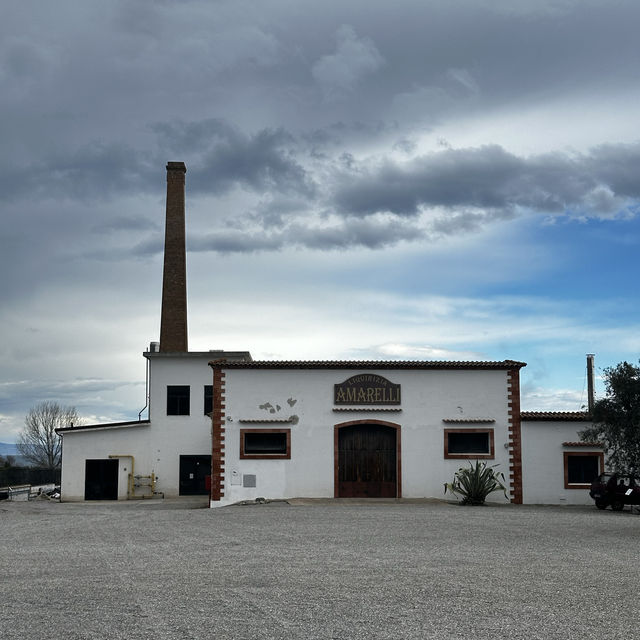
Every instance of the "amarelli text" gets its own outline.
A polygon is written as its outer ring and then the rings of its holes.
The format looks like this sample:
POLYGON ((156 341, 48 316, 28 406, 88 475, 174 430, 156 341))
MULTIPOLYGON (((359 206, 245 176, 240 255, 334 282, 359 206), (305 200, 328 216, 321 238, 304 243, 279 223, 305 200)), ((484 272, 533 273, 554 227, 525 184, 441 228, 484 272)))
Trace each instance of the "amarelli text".
POLYGON ((360 405, 364 404, 397 405, 401 403, 401 385, 393 383, 381 376, 373 374, 361 374, 352 377, 339 384, 334 384, 334 405, 353 404, 360 405))

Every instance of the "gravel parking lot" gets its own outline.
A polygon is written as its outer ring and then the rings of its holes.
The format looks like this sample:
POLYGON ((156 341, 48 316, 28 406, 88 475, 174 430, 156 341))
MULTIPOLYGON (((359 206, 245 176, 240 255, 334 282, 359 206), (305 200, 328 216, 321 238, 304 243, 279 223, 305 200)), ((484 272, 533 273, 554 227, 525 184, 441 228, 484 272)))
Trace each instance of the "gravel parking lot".
POLYGON ((192 638, 327 638, 428 638, 627 639, 637 636, 636 610, 639 584, 638 559, 639 517, 627 511, 618 514, 589 507, 458 506, 443 502, 311 501, 204 509, 196 502, 158 501, 149 502, 64 504, 44 502, 0 503, 1 565, 0 635, 3 639, 192 638))

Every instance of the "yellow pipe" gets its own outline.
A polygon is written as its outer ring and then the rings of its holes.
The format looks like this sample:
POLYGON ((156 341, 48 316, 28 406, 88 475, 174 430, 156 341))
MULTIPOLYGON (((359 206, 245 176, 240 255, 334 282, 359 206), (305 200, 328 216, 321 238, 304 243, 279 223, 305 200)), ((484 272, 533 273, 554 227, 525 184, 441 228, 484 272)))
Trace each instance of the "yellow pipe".
POLYGON ((151 495, 148 496, 144 495, 135 495, 135 481, 134 464, 135 466, 134 456, 129 454, 110 454, 108 458, 130 458, 131 462, 131 469, 128 475, 127 492, 127 499, 144 498, 148 497, 151 498, 156 494, 156 477, 154 472, 149 476, 139 476, 139 478, 150 478, 151 482, 150 487, 151 491, 151 495))

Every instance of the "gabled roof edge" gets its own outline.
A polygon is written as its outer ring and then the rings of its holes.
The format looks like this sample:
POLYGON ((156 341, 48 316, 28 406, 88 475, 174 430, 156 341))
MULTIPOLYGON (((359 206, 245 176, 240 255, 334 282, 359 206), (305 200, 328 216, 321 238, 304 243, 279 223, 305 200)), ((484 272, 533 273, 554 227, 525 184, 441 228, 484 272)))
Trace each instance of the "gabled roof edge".
POLYGON ((145 420, 140 420, 111 423, 104 423, 88 425, 82 425, 59 428, 54 431, 59 434, 61 433, 82 431, 103 428, 121 428, 141 426, 146 426, 150 425, 151 420, 147 419, 145 420))
POLYGON ((341 360, 323 361, 312 360, 306 361, 227 361, 223 358, 209 361, 209 366, 216 368, 243 369, 381 369, 412 370, 463 369, 467 370, 480 369, 513 370, 523 368, 527 363, 512 360, 496 361, 418 361, 404 360, 378 361, 374 360, 356 361, 341 360))

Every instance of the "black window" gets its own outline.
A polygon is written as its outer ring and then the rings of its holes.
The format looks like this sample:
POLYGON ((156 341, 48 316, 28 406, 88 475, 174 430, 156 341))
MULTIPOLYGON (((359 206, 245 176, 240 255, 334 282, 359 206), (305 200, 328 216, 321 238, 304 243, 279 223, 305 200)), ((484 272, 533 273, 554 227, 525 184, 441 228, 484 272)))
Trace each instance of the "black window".
POLYGON ((445 429, 444 436, 444 454, 445 458, 494 458, 494 439, 493 429, 445 429))
POLYGON ((167 415, 190 415, 190 387, 187 385, 169 385, 167 388, 167 415))
POLYGON ((489 453, 489 438, 488 433, 484 432, 478 433, 467 433, 459 432, 459 433, 449 433, 449 445, 448 449, 449 453, 459 454, 466 453, 489 453))
POLYGON ((204 414, 210 414, 213 409, 213 385, 204 385, 204 414))
POLYGON ((595 455, 588 455, 572 454, 567 457, 567 480, 569 484, 589 484, 600 474, 599 463, 599 456, 595 455))
POLYGON ((290 429, 255 430, 249 429, 241 429, 240 435, 241 441, 241 445, 240 458, 274 458, 289 459, 291 450, 290 445, 290 429))

